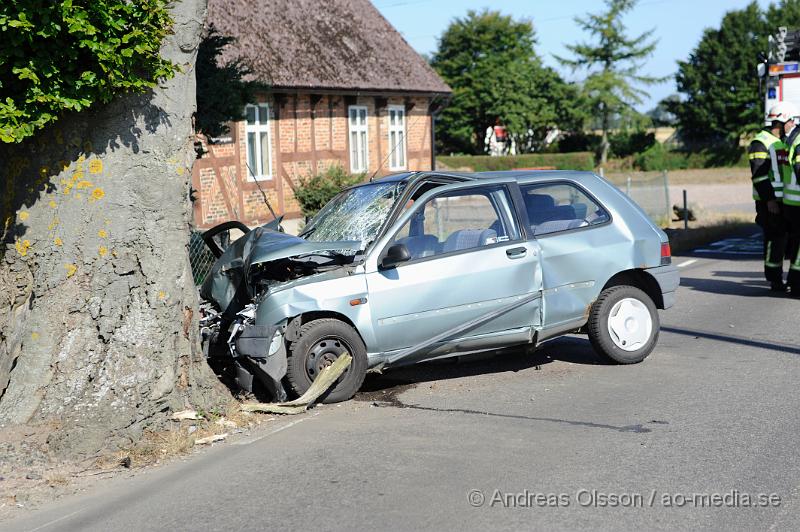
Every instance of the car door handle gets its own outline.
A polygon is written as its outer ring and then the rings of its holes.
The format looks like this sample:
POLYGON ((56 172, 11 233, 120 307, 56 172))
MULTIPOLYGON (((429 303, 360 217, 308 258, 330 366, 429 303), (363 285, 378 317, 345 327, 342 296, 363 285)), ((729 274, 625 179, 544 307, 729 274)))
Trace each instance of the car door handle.
POLYGON ((507 256, 512 259, 524 257, 528 250, 524 247, 517 247, 506 250, 507 256))

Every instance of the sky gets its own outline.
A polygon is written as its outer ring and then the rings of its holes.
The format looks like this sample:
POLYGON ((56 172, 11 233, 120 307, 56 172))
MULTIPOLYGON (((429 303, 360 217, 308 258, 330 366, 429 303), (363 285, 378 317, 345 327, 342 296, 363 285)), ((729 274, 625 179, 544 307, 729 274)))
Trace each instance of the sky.
MULTIPOLYGON (((430 55, 436 49, 438 38, 454 18, 465 16, 469 9, 478 10, 489 8, 518 19, 525 18, 532 20, 538 39, 537 51, 545 63, 557 69, 566 80, 580 81, 583 77, 581 72, 572 73, 570 69, 559 65, 553 55, 570 56, 564 45, 589 39, 573 21, 574 16, 604 11, 605 5, 599 0, 564 0, 560 2, 541 0, 511 0, 490 2, 486 0, 371 0, 383 15, 404 37, 417 52, 430 55)), ((685 60, 699 41, 705 28, 718 26, 725 12, 745 7, 750 0, 640 0, 637 6, 623 20, 632 37, 651 30, 658 43, 655 53, 644 62, 643 73, 654 76, 671 76, 667 82, 645 88, 650 95, 637 109, 643 112, 651 109, 663 98, 677 92, 674 78, 678 60, 685 60)), ((763 8, 770 4, 769 0, 757 0, 763 8)))

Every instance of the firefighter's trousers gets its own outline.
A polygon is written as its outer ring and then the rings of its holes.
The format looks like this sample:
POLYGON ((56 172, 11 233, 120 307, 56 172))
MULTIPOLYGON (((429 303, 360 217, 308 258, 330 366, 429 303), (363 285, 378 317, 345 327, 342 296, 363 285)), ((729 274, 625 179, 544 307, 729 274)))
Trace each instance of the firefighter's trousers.
POLYGON ((793 293, 800 293, 800 206, 783 205, 783 212, 788 235, 786 255, 790 263, 787 282, 791 288, 793 293))
POLYGON ((766 280, 773 284, 783 283, 783 263, 787 250, 788 231, 783 213, 779 214, 773 214, 768 211, 766 201, 755 201, 756 207, 756 223, 762 228, 764 239, 764 268, 766 280))

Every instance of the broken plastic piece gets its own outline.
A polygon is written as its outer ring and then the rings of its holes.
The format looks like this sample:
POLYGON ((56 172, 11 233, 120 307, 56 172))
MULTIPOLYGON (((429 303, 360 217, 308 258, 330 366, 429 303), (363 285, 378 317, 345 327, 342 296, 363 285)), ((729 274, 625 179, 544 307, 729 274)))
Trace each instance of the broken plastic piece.
POLYGON ((306 392, 299 398, 288 402, 278 403, 251 403, 242 405, 241 409, 246 412, 261 412, 281 414, 298 414, 304 412, 323 394, 333 385, 350 365, 353 357, 347 352, 340 354, 332 364, 322 370, 306 392))
POLYGON ((193 410, 185 410, 183 411, 176 412, 169 418, 174 421, 189 420, 200 420, 204 417, 193 410))
POLYGON ((195 445, 203 445, 225 440, 229 433, 224 433, 222 434, 218 434, 202 438, 195 440, 195 445))

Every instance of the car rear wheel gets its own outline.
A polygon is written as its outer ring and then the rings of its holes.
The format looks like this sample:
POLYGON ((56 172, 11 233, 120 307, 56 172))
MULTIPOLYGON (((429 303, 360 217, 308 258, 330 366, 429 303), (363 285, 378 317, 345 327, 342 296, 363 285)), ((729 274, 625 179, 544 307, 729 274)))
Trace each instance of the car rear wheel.
POLYGON ((365 345, 353 327, 337 319, 324 318, 311 321, 300 327, 297 340, 291 343, 287 366, 287 381, 292 390, 299 396, 306 392, 320 372, 345 352, 350 354, 353 359, 350 365, 326 394, 321 397, 322 403, 335 403, 351 399, 361 386, 365 377, 368 364, 365 345))
POLYGON ((657 309, 651 298, 641 290, 632 286, 616 286, 604 290, 592 307, 588 323, 589 338, 595 350, 600 354, 620 364, 629 364, 641 362, 651 353, 658 339, 660 324, 657 309))

